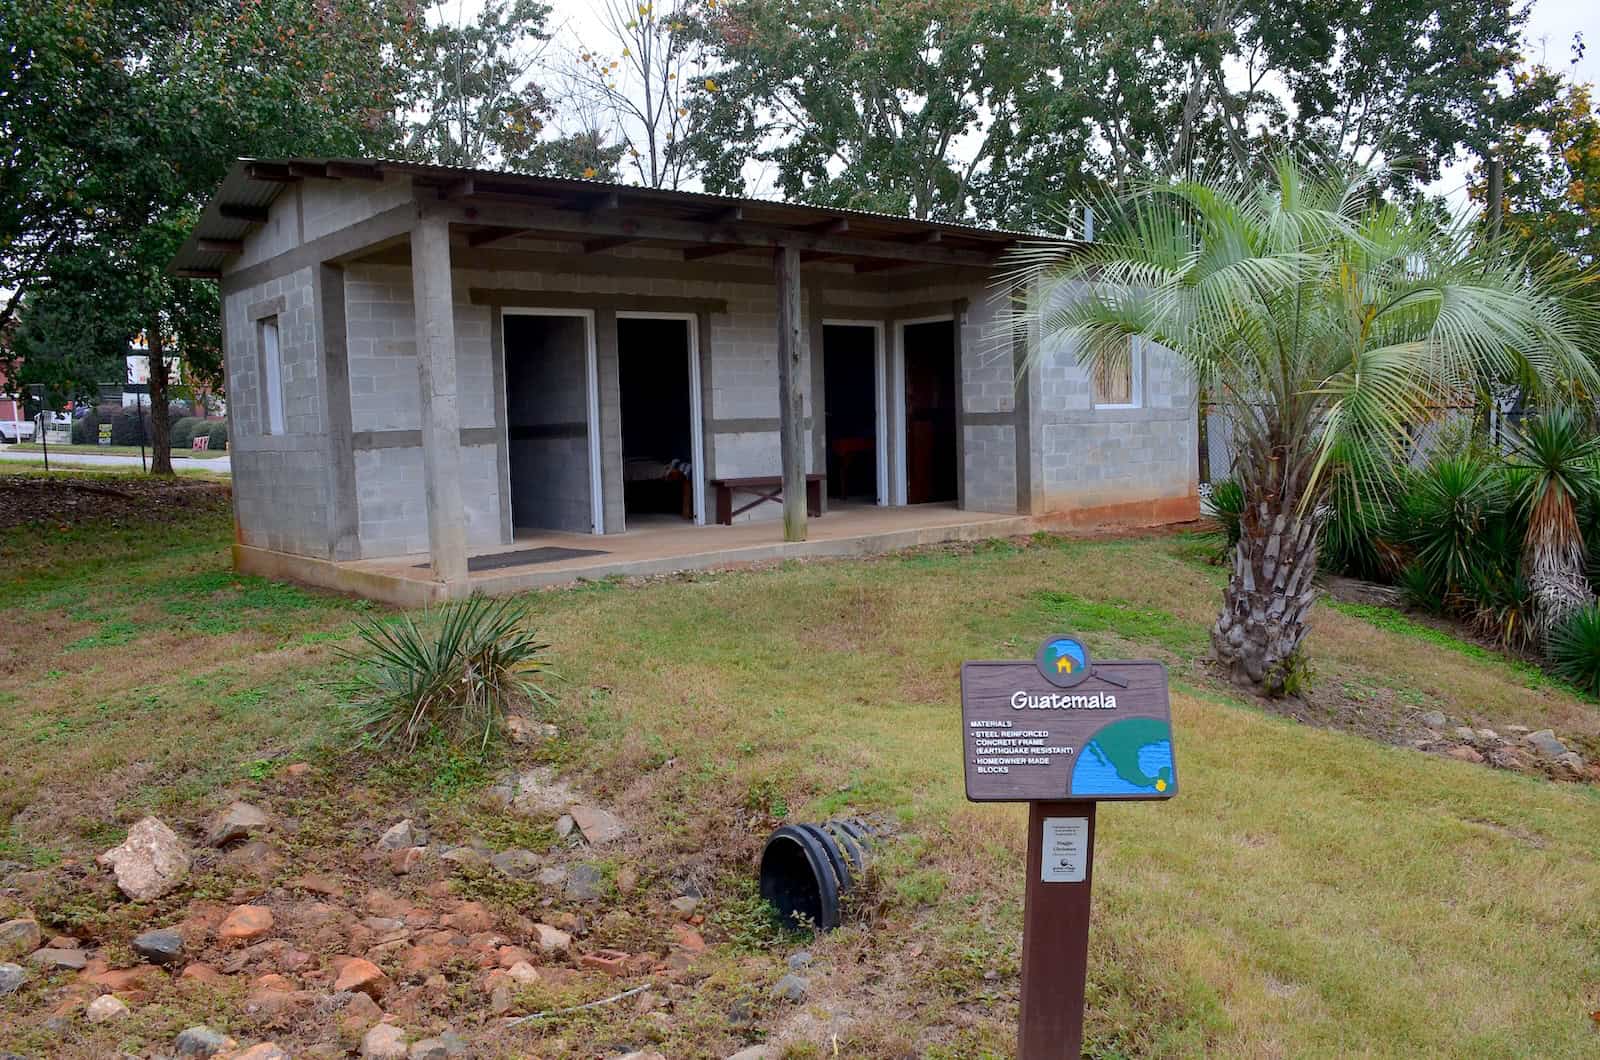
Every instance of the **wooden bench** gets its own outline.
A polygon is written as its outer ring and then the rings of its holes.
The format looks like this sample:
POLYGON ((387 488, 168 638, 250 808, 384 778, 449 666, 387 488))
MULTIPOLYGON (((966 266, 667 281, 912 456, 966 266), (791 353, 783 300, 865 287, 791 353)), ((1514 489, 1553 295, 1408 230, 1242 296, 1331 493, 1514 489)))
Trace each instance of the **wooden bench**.
MULTIPOLYGON (((734 517, 768 501, 782 503, 783 481, 781 476, 755 476, 741 478, 715 479, 710 483, 716 489, 716 520, 723 525, 731 525, 734 517), (736 491, 756 493, 756 498, 737 509, 733 508, 733 495, 736 491)), ((808 515, 814 517, 822 515, 822 496, 826 476, 819 473, 806 474, 806 499, 808 515)))

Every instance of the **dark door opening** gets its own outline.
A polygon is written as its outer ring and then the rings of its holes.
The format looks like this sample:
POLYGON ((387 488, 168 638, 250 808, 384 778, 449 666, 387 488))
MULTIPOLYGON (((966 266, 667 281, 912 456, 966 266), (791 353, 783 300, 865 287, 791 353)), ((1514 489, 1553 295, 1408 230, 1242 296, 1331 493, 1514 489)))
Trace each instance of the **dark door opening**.
POLYGON ((906 423, 906 503, 955 502, 958 498, 958 431, 957 384, 953 320, 906 325, 903 329, 906 423))
POLYGON ((508 314, 504 318, 508 451, 513 526, 594 533, 588 416, 587 321, 582 317, 508 314))
POLYGON ((673 319, 619 318, 618 339, 625 510, 631 526, 641 521, 693 520, 692 409, 688 321, 673 319))
POLYGON ((826 471, 830 494, 841 499, 879 502, 878 487, 876 345, 876 331, 873 327, 856 325, 828 325, 824 327, 823 360, 825 416, 826 471))

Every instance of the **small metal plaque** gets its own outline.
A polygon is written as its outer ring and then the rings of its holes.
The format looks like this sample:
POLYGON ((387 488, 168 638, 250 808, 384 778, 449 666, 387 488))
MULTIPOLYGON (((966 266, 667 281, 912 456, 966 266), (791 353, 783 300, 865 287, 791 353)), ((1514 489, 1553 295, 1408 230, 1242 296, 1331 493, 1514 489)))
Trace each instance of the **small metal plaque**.
POLYGON ((1089 823, 1087 817, 1048 817, 1043 819, 1043 837, 1041 863, 1041 881, 1047 883, 1080 883, 1085 879, 1087 858, 1089 823))
POLYGON ((967 799, 975 801, 1145 800, 1171 798, 1178 790, 1171 726, 1166 666, 1155 660, 1093 661, 1077 639, 1062 635, 1045 641, 1033 661, 968 661, 961 668, 964 759, 967 799))

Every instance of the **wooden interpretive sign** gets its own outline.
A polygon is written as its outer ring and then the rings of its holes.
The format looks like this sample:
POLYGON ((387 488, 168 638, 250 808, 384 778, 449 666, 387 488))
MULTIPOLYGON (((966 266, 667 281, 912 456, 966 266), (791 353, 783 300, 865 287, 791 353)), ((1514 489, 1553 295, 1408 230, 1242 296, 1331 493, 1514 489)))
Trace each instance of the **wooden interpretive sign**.
POLYGON ((1031 661, 966 661, 961 670, 963 749, 967 798, 973 801, 1024 801, 1030 803, 1018 1055, 1024 1060, 1081 1056, 1096 803, 1102 801, 1171 799, 1178 791, 1166 668, 1157 660, 1092 661, 1083 643, 1063 634, 1046 640, 1031 661))

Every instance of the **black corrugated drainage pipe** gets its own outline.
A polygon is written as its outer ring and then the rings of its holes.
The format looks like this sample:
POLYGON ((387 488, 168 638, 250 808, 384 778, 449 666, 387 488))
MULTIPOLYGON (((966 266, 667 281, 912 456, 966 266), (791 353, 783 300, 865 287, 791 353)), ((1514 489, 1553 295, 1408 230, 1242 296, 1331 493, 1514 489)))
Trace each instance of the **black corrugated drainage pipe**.
POLYGON ((811 928, 822 933, 840 926, 841 897, 866 878, 871 850, 883 833, 859 819, 835 819, 819 825, 799 823, 781 826, 768 837, 761 859, 759 873, 761 895, 774 906, 790 928, 811 928))

